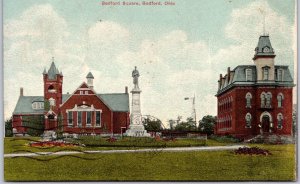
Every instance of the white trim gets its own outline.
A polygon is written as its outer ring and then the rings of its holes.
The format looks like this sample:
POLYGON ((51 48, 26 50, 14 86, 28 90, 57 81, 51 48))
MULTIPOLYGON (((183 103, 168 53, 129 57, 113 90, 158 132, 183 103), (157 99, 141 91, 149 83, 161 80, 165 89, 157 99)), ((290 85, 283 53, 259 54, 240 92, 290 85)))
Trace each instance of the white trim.
POLYGON ((266 111, 262 113, 260 117, 260 122, 262 122, 262 120, 263 116, 269 116, 270 120, 270 122, 273 122, 271 114, 268 112, 266 111))

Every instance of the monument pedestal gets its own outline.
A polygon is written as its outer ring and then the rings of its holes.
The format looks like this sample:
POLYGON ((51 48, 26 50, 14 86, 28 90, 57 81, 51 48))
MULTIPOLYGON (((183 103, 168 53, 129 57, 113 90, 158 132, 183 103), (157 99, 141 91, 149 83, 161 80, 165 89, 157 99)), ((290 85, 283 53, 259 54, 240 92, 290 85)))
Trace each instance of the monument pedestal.
POLYGON ((150 137, 150 134, 145 130, 143 125, 130 125, 128 130, 127 130, 125 134, 126 136, 139 137, 150 137))

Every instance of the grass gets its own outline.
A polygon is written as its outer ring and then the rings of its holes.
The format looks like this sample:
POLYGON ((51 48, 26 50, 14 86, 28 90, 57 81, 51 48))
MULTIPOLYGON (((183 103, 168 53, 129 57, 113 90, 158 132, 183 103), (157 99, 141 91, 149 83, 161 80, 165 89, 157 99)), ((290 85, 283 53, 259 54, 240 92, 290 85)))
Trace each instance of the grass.
MULTIPOLYGON (((295 174, 296 168, 295 163, 295 145, 291 144, 287 145, 275 145, 249 144, 249 146, 257 146, 271 151, 272 155, 268 156, 235 155, 232 151, 174 152, 160 152, 134 153, 92 154, 78 155, 59 157, 55 157, 56 159, 48 160, 55 156, 37 157, 48 161, 39 161, 32 158, 26 158, 22 157, 14 158, 4 158, 4 176, 6 181, 94 181, 98 180, 105 181, 109 180, 118 181, 143 181, 147 180, 154 181, 171 181, 175 180, 182 181, 214 181, 218 180, 227 181, 237 180, 242 181, 254 180, 259 181, 273 180, 280 181, 294 181, 296 177, 295 174)), ((220 144, 217 142, 211 141, 212 144, 220 144)))

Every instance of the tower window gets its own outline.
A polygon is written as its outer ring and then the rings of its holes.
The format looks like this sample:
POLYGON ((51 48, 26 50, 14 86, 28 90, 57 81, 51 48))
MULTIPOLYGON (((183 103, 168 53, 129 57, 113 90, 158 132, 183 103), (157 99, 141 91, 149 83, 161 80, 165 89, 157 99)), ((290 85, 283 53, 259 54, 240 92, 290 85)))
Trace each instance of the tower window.
POLYGON ((50 106, 55 106, 55 99, 52 98, 52 96, 49 100, 50 106))
POLYGON ((268 67, 264 67, 263 70, 263 80, 268 80, 269 78, 269 68, 268 67))
POLYGON ((48 88, 48 92, 51 93, 55 93, 57 91, 55 90, 53 85, 50 85, 48 88))
POLYGON ((264 108, 265 106, 265 100, 266 94, 263 92, 260 97, 261 97, 261 107, 264 108))
POLYGON ((272 96, 270 92, 269 91, 266 95, 266 108, 271 108, 271 102, 272 96))
POLYGON ((246 69, 246 81, 252 81, 252 69, 246 69))

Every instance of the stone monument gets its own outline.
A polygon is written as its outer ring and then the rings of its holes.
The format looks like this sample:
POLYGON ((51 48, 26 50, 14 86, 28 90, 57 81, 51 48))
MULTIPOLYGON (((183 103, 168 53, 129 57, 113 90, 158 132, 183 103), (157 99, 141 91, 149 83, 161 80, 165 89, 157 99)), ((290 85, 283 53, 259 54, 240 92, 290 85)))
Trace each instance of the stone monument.
POLYGON ((132 94, 131 114, 130 119, 130 124, 129 128, 126 132, 125 134, 126 136, 143 137, 149 137, 150 135, 144 128, 144 126, 142 122, 142 118, 140 102, 140 96, 141 90, 139 89, 138 80, 139 76, 140 76, 136 66, 132 73, 134 87, 131 92, 132 94))

